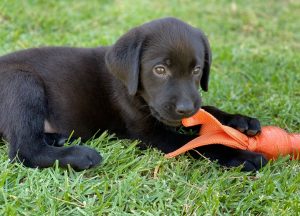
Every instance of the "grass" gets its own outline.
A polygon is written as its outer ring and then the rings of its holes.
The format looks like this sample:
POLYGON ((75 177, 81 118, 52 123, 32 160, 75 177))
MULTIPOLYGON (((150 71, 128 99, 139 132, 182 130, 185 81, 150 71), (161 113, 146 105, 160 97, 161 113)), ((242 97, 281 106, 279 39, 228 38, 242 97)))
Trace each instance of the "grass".
MULTIPOLYGON (((51 45, 64 45, 89 47, 112 44, 121 35, 129 29, 152 19, 167 16, 175 16, 203 29, 207 34, 211 43, 213 52, 213 63, 209 92, 203 95, 206 104, 214 105, 230 112, 238 112, 258 117, 264 125, 278 125, 292 132, 299 132, 300 124, 300 71, 299 67, 300 57, 300 21, 299 17, 300 7, 299 1, 293 0, 279 1, 275 0, 263 1, 259 0, 247 1, 206 0, 200 1, 184 0, 158 1, 109 0, 71 1, 46 1, 30 0, 26 1, 0 0, 0 54, 31 47, 51 45)), ((297 215, 300 211, 300 163, 283 158, 269 164, 258 173, 241 173, 239 168, 227 170, 207 160, 196 161, 183 155, 175 159, 165 159, 162 154, 155 150, 149 150, 142 152, 135 148, 136 142, 111 139, 110 135, 104 134, 99 138, 86 143, 101 152, 104 158, 103 164, 95 169, 77 173, 70 170, 64 170, 56 167, 42 170, 24 168, 20 165, 8 163, 7 145, 0 145, 0 215, 297 215)))

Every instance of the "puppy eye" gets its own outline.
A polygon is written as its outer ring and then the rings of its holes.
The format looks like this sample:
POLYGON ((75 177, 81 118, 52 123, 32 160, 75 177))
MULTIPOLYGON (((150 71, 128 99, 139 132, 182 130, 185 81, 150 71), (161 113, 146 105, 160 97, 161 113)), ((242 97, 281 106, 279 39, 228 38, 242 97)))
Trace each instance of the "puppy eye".
POLYGON ((157 65, 159 66, 155 66, 153 69, 153 71, 156 75, 160 76, 164 76, 168 74, 167 73, 166 68, 162 65, 157 65))
POLYGON ((202 71, 200 66, 196 66, 193 70, 192 72, 194 76, 195 75, 196 76, 201 74, 202 72, 202 71))

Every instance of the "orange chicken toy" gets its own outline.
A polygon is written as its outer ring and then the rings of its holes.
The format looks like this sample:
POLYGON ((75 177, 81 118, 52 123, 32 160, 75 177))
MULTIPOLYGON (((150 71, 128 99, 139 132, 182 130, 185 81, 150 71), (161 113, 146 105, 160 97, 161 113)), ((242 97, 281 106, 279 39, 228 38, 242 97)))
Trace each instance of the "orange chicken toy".
POLYGON ((262 127, 261 133, 253 137, 249 137, 237 130, 227 126, 222 125, 219 121, 210 114, 201 108, 196 114, 191 117, 182 120, 183 125, 187 127, 198 125, 202 125, 200 131, 200 136, 192 140, 180 148, 166 155, 167 158, 171 158, 197 147, 214 144, 221 144, 230 147, 264 154, 269 160, 278 158, 280 156, 290 155, 293 159, 298 159, 298 154, 300 151, 300 134, 290 134, 280 128, 273 126, 268 126, 262 127))

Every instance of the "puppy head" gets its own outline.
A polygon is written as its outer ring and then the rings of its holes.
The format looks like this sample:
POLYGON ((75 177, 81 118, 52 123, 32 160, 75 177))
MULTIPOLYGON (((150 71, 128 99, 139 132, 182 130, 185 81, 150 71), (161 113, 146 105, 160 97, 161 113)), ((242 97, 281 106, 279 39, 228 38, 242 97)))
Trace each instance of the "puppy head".
POLYGON ((199 108, 201 103, 201 99, 198 91, 199 85, 204 91, 208 91, 208 84, 211 61, 211 53, 208 41, 201 31, 175 18, 164 18, 147 23, 139 27, 133 29, 119 39, 106 55, 106 63, 110 71, 116 78, 120 79, 127 88, 130 95, 140 94, 149 105, 152 115, 160 121, 171 126, 179 126, 182 118, 193 115, 199 108))

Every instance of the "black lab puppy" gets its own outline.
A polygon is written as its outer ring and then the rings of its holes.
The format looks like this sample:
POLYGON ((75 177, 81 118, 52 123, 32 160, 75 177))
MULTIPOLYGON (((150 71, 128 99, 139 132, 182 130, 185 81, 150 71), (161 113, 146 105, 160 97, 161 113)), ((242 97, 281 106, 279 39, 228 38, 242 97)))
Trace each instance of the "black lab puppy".
MULTIPOLYGON (((0 132, 10 144, 8 157, 12 160, 16 158, 28 167, 51 167, 57 159, 61 167, 69 165, 77 170, 81 170, 96 166, 100 163, 101 157, 98 152, 93 149, 83 146, 77 146, 65 147, 51 144, 59 142, 49 142, 52 138, 57 139, 63 136, 68 136, 74 129, 76 137, 89 138, 99 131, 107 130, 121 138, 140 139, 143 147, 155 147, 165 153, 171 152, 195 137, 175 132, 174 127, 180 126, 181 119, 192 115, 201 107, 201 99, 198 92, 199 86, 207 92, 211 59, 211 52, 207 39, 201 31, 175 18, 164 18, 147 23, 131 30, 120 38, 113 46, 92 48, 51 47, 30 49, 13 53, 0 58, 0 132)), ((233 149, 219 145, 213 145, 197 149, 201 154, 226 166, 237 166, 244 164, 244 170, 257 170, 267 162, 261 154, 233 149)), ((256 135, 260 130, 259 120, 244 116, 228 114, 213 107, 202 107, 212 114, 224 124, 237 128, 249 135, 256 135)), ((194 157, 200 157, 194 153, 194 157)))

